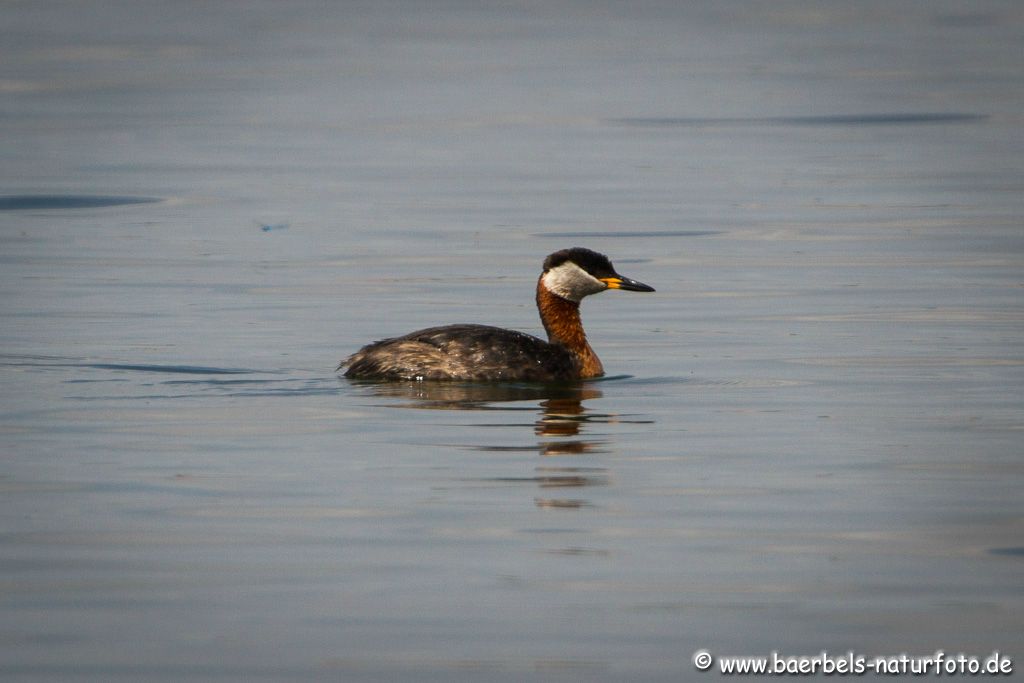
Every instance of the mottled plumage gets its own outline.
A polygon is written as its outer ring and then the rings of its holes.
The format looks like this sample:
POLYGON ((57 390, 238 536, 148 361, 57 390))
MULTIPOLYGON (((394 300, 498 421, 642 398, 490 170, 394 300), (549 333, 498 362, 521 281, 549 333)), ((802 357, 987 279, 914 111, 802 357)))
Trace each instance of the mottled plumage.
POLYGON ((611 288, 632 291, 655 291, 651 287, 617 274, 607 256, 582 248, 572 248, 553 253, 544 261, 544 270, 537 284, 537 304, 549 341, 516 331, 483 325, 463 324, 428 328, 369 344, 342 362, 338 368, 347 367, 345 377, 385 380, 552 381, 573 380, 603 375, 603 366, 587 341, 579 315, 579 302, 583 297, 611 288))
POLYGON ((580 364, 565 346, 552 344, 525 333, 484 325, 460 324, 423 329, 403 336, 381 340, 365 346, 345 362, 347 377, 374 377, 383 379, 434 380, 452 379, 477 380, 537 381, 574 379, 578 374, 580 364))

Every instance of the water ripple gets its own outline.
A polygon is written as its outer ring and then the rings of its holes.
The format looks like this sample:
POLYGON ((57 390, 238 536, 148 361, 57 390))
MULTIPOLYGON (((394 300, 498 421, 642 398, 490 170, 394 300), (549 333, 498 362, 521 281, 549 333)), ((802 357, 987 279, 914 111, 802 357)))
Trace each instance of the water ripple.
POLYGON ((845 115, 758 117, 632 117, 608 119, 607 123, 612 125, 645 128, 662 128, 720 126, 863 126, 977 123, 987 120, 988 116, 979 114, 954 112, 946 113, 928 112, 924 113, 892 113, 845 115))
POLYGON ((148 197, 114 196, 84 195, 10 195, 0 197, 0 211, 32 210, 98 208, 115 206, 162 202, 161 198, 148 197))

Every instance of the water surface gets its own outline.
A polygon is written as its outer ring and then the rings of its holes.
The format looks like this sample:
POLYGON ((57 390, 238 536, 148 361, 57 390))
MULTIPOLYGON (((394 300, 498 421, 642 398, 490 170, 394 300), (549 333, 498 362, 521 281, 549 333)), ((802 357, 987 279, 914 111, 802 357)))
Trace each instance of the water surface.
POLYGON ((785 3, 506 6, 297 4, 90 3, 6 4, 1 10, 0 178, 0 672, 6 680, 678 681, 694 678, 693 651, 727 654, 1002 652, 1021 658, 1024 383, 1022 96, 1024 17, 1016 3, 785 3), (444 322, 481 322, 541 333, 531 297, 543 256, 575 243, 608 253, 622 272, 656 287, 654 295, 609 292, 584 302, 584 322, 610 377, 564 386, 347 382, 333 371, 340 359, 368 341, 444 322))

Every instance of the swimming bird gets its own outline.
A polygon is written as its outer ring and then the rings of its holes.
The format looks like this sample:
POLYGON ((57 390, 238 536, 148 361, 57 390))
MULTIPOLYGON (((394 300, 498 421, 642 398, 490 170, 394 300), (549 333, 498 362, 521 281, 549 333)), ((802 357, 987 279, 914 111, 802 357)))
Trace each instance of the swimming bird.
POLYGON ((398 337, 385 339, 368 344, 339 364, 338 370, 346 366, 345 377, 382 380, 558 381, 575 380, 598 377, 604 374, 602 363, 588 342, 579 313, 580 302, 587 296, 611 289, 639 292, 654 292, 652 287, 618 274, 607 256, 588 249, 575 247, 557 251, 546 257, 536 288, 536 302, 548 341, 517 331, 484 325, 460 324, 427 328, 398 337))

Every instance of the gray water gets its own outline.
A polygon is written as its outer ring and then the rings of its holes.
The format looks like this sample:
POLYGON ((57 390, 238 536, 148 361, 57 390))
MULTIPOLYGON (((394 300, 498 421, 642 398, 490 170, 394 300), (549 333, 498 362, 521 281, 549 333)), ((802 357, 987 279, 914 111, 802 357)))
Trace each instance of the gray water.
POLYGON ((7 680, 677 681, 707 678, 690 661, 699 647, 718 655, 955 653, 1024 655, 1024 461, 1024 115, 1024 7, 1014 2, 616 4, 17 2, 0 6, 0 674, 7 680), (606 293, 584 302, 584 320, 609 377, 564 387, 350 383, 333 372, 338 360, 368 341, 439 323, 481 322, 541 333, 531 294, 544 255, 575 244, 609 253, 621 273, 656 286, 656 294, 606 293))

